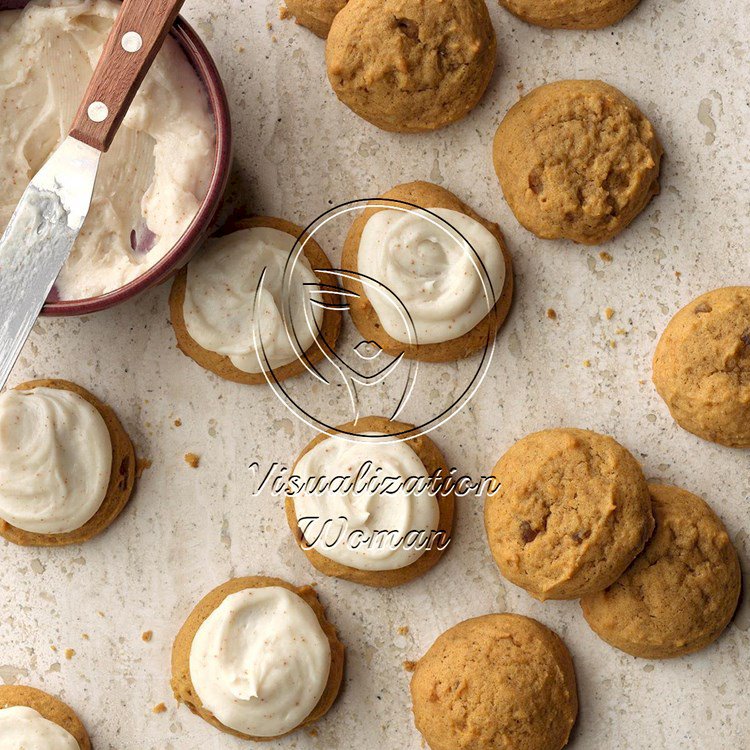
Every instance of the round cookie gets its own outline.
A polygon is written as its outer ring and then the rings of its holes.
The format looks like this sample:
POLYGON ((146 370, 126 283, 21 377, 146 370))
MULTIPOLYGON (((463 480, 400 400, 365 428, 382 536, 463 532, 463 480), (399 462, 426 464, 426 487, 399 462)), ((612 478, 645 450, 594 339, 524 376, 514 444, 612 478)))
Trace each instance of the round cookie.
POLYGON ((335 15, 346 5, 347 0, 285 0, 285 5, 288 13, 295 17, 297 23, 308 28, 319 37, 323 38, 327 37, 335 15))
MULTIPOLYGON (((514 283, 512 259, 498 225, 481 217, 452 193, 439 186, 427 182, 417 181, 396 186, 378 197, 387 200, 401 201, 423 207, 450 209, 465 214, 481 224, 496 238, 502 251, 505 264, 505 278, 503 287, 493 310, 471 330, 459 337, 445 342, 413 345, 397 341, 387 334, 381 325, 378 317, 361 284, 357 281, 346 279, 344 284, 358 295, 349 299, 349 310, 353 321, 365 340, 374 341, 387 353, 396 356, 402 353, 406 358, 432 362, 454 361, 470 356, 485 347, 488 341, 496 335, 509 313, 513 296, 514 283)), ((363 231, 369 219, 376 213, 388 207, 382 205, 376 208, 368 208, 355 220, 347 235, 342 253, 342 268, 356 271, 358 267, 358 253, 363 231)))
MULTIPOLYGON (((323 574, 365 585, 384 588, 402 585, 424 574, 436 565, 445 551, 447 544, 434 544, 414 562, 402 568, 376 571, 361 569, 345 565, 322 554, 307 544, 298 523, 293 498, 288 496, 285 502, 285 509, 288 522, 297 543, 312 565, 323 574)), ((448 476, 449 468, 440 450, 430 438, 423 434, 404 442, 418 455, 429 475, 440 470, 443 476, 448 476)), ((392 421, 384 417, 369 416, 340 426, 342 430, 355 429, 360 433, 369 432, 393 434, 410 429, 413 425, 392 421)), ((438 531, 444 532, 449 540, 453 526, 455 501, 453 492, 445 493, 440 492, 438 498, 439 516, 438 531)), ((293 475, 300 459, 330 436, 321 433, 305 447, 298 457, 292 470, 293 475)))
POLYGON ((495 66, 496 42, 494 30, 484 0, 444 0, 440 2, 424 2, 420 0, 350 0, 333 20, 326 45, 326 61, 329 80, 338 98, 359 116, 384 130, 412 133, 436 130, 462 118, 477 105, 489 83, 495 66))
POLYGON ((706 440, 737 448, 750 448, 750 286, 737 286, 717 289, 702 295, 680 310, 670 321, 658 342, 653 361, 653 381, 659 394, 668 406, 673 418, 681 427, 706 440))
POLYGON ((131 496, 136 476, 136 458, 133 444, 114 411, 85 389, 69 381, 58 379, 40 379, 25 382, 15 386, 15 390, 29 390, 40 387, 61 389, 73 392, 95 407, 103 419, 108 430, 112 446, 112 465, 110 478, 105 497, 97 512, 81 527, 69 532, 47 534, 22 530, 0 519, 0 535, 9 541, 22 546, 61 546, 82 543, 96 536, 112 524, 124 508, 131 496))
POLYGON ((566 745, 578 711, 576 680, 572 659, 562 640, 554 633, 536 620, 515 614, 493 614, 466 620, 443 633, 417 663, 411 682, 411 694, 415 724, 432 750, 478 750, 508 748, 516 750, 559 750, 566 745))
POLYGON ((513 445, 497 463, 492 474, 499 486, 485 500, 485 526, 491 552, 503 575, 538 599, 573 599, 602 590, 615 581, 643 548, 653 529, 650 494, 641 467, 632 455, 612 438, 587 430, 560 427, 530 434, 513 445))
POLYGON ((727 626, 737 606, 740 593, 741 575, 737 554, 721 521, 702 499, 683 489, 666 485, 650 485, 656 524, 654 535, 624 575, 606 590, 583 598, 581 604, 584 616, 591 628, 607 643, 634 656, 653 659, 674 657, 695 652, 713 642, 727 626))
POLYGON ((230 595, 249 588, 282 587, 298 595, 311 607, 330 644, 331 665, 325 690, 314 709, 302 723, 285 734, 288 734, 319 719, 330 709, 338 694, 342 682, 345 650, 333 626, 327 619, 323 608, 314 589, 309 586, 296 587, 280 579, 260 576, 251 576, 232 579, 209 592, 195 607, 176 636, 172 651, 172 673, 171 686, 177 702, 184 704, 194 713, 210 724, 226 733, 245 739, 260 741, 272 741, 279 737, 255 737, 239 732, 224 725, 203 705, 194 687, 190 672, 190 653, 194 637, 202 624, 222 603, 230 595))
POLYGON ((11 685, 0 685, 0 709, 18 706, 23 706, 31 708, 38 712, 43 718, 60 726, 73 736, 81 750, 91 750, 92 746, 87 731, 74 711, 63 702, 45 692, 31 687, 11 685))
POLYGON ((624 229, 659 191, 658 177, 663 150, 651 124, 630 99, 613 87, 600 81, 582 80, 563 80, 538 87, 525 96, 510 109, 498 127, 493 144, 493 162, 505 198, 517 219, 525 228, 544 239, 568 239, 579 243, 596 245, 607 241, 624 229))
MULTIPOLYGON (((186 326, 183 312, 187 278, 187 266, 179 272, 173 283, 169 298, 170 320, 176 336, 178 348, 202 367, 227 380, 244 384, 259 385, 268 383, 264 373, 245 372, 234 365, 229 357, 204 348, 190 336, 186 326)), ((297 238, 304 232, 302 228, 286 220, 270 217, 251 217, 234 223, 222 231, 219 237, 238 230, 265 227, 278 230, 297 238)), ((324 309, 320 340, 326 348, 335 346, 341 327, 341 313, 332 309, 324 309)), ((331 269, 331 264, 324 252, 312 238, 308 238, 304 248, 304 255, 312 268, 331 269)), ((306 368, 303 362, 296 360, 273 370, 276 380, 281 380, 304 373, 306 368)), ((324 355, 315 343, 305 352, 311 363, 322 361, 324 355)), ((329 302, 334 301, 327 295, 323 296, 329 302)), ((325 279, 321 279, 321 285, 329 282, 325 279)))
POLYGON ((545 28, 564 29, 598 29, 618 22, 638 5, 639 0, 552 0, 500 0, 501 5, 518 17, 525 21, 545 28))

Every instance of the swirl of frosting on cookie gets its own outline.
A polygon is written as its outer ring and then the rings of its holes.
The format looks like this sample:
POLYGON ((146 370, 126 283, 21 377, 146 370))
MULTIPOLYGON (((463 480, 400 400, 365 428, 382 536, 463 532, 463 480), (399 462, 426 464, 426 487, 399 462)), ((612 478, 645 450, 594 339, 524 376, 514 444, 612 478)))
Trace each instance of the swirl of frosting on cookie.
MULTIPOLYGON (((266 369, 262 352, 255 347, 259 335, 272 370, 296 360, 297 356, 286 329, 282 309, 282 284, 285 265, 295 242, 295 237, 277 229, 266 227, 253 227, 207 241, 204 251, 188 265, 183 314, 188 333, 203 348, 228 357, 237 368, 247 373, 259 373, 266 369), (259 281, 265 268, 265 274, 259 300, 257 296, 259 281), (256 306, 259 319, 256 332, 256 306)), ((311 291, 305 285, 320 283, 302 254, 293 269, 289 291, 293 331, 303 352, 313 344, 317 334, 306 315, 312 314, 318 326, 322 323, 323 313, 321 307, 311 304, 311 291)))
POLYGON ((385 294, 366 286, 365 291, 386 333, 397 341, 422 344, 440 343, 460 337, 476 326, 489 312, 502 292, 506 272, 503 252, 497 239, 484 225, 463 213, 446 208, 431 208, 426 210, 412 210, 383 209, 373 214, 364 226, 358 249, 358 271, 382 283, 402 302, 412 319, 417 338, 417 342, 411 341, 400 311, 385 294))
POLYGON ((203 705, 225 726, 253 737, 275 737, 290 731, 300 725, 312 712, 325 691, 331 664, 330 644, 312 608, 297 594, 282 586, 245 589, 230 595, 205 619, 194 636, 190 651, 189 664, 191 681, 203 705))
MULTIPOLYGON (((426 468, 414 450, 404 442, 387 443, 353 442, 330 436, 316 445, 297 462, 293 473, 298 479, 301 492, 297 494, 292 490, 295 514, 306 545, 328 558, 345 566, 368 571, 382 571, 403 568, 418 560, 434 541, 439 522, 439 506, 426 468)), ((366 433, 374 437, 382 433, 366 433)))
POLYGON ((0 746, 5 750, 80 750, 77 740, 63 727, 45 718, 34 709, 26 706, 13 706, 0 709, 0 746))
POLYGON ((74 392, 56 388, 38 387, 28 390, 9 390, 0 395, 0 518, 23 531, 47 534, 70 532, 83 526, 99 509, 106 495, 111 473, 112 449, 110 434, 102 416, 94 406, 74 392))

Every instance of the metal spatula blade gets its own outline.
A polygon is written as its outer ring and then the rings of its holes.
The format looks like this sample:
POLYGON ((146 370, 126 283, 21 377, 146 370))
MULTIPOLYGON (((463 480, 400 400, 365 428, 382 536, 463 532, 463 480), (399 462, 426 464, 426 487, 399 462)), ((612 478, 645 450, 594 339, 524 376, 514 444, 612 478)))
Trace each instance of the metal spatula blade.
POLYGON ((61 269, 68 257, 89 210, 101 152, 69 136, 55 150, 25 190, 0 241, 0 340, 3 344, 0 354, 0 387, 4 384, 61 269))

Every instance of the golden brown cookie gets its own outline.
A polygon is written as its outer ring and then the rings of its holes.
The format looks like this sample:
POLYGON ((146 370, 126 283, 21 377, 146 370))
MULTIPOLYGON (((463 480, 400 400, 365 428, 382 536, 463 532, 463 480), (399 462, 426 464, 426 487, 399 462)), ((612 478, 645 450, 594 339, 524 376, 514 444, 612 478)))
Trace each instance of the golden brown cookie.
POLYGON ((519 222, 537 236, 547 239, 567 239, 593 245, 605 242, 624 229, 659 191, 658 181, 662 148, 651 124, 630 99, 613 87, 600 81, 564 80, 537 87, 513 106, 498 127, 493 143, 493 162, 506 200, 519 222))
POLYGON ((653 379, 656 389, 669 408, 674 419, 680 426, 703 439, 738 448, 750 448, 750 286, 737 286, 717 289, 702 295, 680 310, 667 325, 657 346, 653 361, 653 379))
POLYGON ((362 118, 384 130, 402 132, 419 132, 435 130, 461 119, 479 102, 492 76, 495 64, 496 44, 495 34, 484 0, 442 0, 438 3, 419 0, 350 0, 336 16, 330 28, 326 48, 326 60, 329 80, 338 98, 362 118))
POLYGON ((328 680, 323 694, 314 710, 294 731, 318 720, 330 709, 338 694, 342 680, 345 652, 344 646, 340 641, 334 627, 327 619, 316 592, 310 586, 296 587, 280 579, 261 576, 250 576, 230 580, 212 590, 198 603, 181 628, 174 641, 172 653, 172 673, 171 686, 177 702, 184 704, 194 713, 210 724, 226 733, 245 739, 260 741, 273 741, 279 737, 253 737, 236 731, 224 725, 203 705, 193 686, 189 668, 191 646, 198 629, 213 611, 218 608, 227 596, 249 588, 282 587, 300 596, 313 610, 330 644, 331 662, 328 680))
POLYGON ((740 592, 741 575, 737 554, 721 521, 701 498, 683 489, 666 485, 650 485, 656 526, 650 541, 621 578, 604 591, 584 597, 581 601, 583 613, 591 628, 607 643, 632 655, 645 658, 670 658, 694 652, 713 642, 727 626, 737 606, 740 592))
POLYGON ((501 5, 523 20, 542 27, 560 29, 598 29, 616 23, 634 9, 640 0, 500 0, 501 5))
MULTIPOLYGON (((499 226, 480 216, 453 194, 441 187, 427 182, 418 181, 398 185, 381 195, 381 199, 402 201, 425 208, 445 208, 461 212, 480 223, 496 237, 502 250, 506 269, 504 285, 493 311, 471 330, 456 339, 438 343, 410 345, 395 340, 383 330, 378 317, 361 284, 354 280, 345 279, 345 285, 358 295, 349 300, 349 309, 353 321, 365 340, 374 341, 387 353, 396 356, 403 353, 406 358, 433 362, 452 361, 470 356, 484 347, 495 336, 507 317, 513 297, 514 282, 512 261, 499 226)), ((342 268, 356 271, 358 267, 358 256, 360 241, 366 224, 373 214, 389 206, 381 204, 378 208, 368 208, 354 222, 347 235, 342 254, 342 268)))
MULTIPOLYGON (((287 520, 297 543, 313 566, 325 575, 340 578, 364 585, 384 588, 402 585, 422 575, 435 566, 442 556, 452 533, 455 501, 453 491, 437 494, 439 510, 439 528, 435 530, 441 534, 441 543, 432 545, 414 562, 402 568, 381 571, 363 570, 344 565, 321 554, 307 544, 297 521, 293 497, 287 497, 285 503, 287 520)), ((449 476, 449 468, 440 450, 431 439, 423 434, 405 441, 422 462, 429 475, 441 471, 441 476, 449 476)), ((388 434, 395 434, 411 429, 413 425, 392 421, 384 417, 370 416, 339 426, 340 430, 356 430, 361 433, 372 432, 388 434)), ((296 459, 292 474, 301 458, 329 436, 321 433, 307 445, 296 459)))
POLYGON ((492 554, 503 575, 538 599, 573 599, 602 590, 615 581, 643 548, 653 529, 650 495, 641 467, 632 455, 612 438, 588 430, 560 428, 530 434, 513 445, 494 467, 493 476, 500 485, 496 492, 488 494, 485 504, 485 526, 492 554))
POLYGON ((91 743, 87 731, 74 711, 63 702, 45 692, 31 687, 11 685, 0 685, 0 709, 18 706, 23 706, 31 708, 38 712, 42 717, 58 725, 70 733, 77 742, 81 750, 91 750, 91 743))
POLYGON ((411 694, 415 724, 432 750, 559 750, 566 745, 578 711, 576 680, 572 659, 565 645, 557 635, 536 620, 515 614, 491 614, 467 620, 444 632, 417 663, 411 682, 411 694))
MULTIPOLYGON (((267 383, 264 373, 248 373, 236 367, 229 357, 203 348, 190 336, 185 323, 183 311, 187 276, 187 268, 183 268, 174 279, 169 298, 170 318, 177 340, 178 348, 202 367, 227 380, 244 384, 258 385, 267 383)), ((222 231, 219 236, 243 229, 258 227, 269 227, 286 233, 296 238, 302 234, 303 228, 285 220, 271 217, 251 217, 234 223, 222 231)), ((322 333, 319 339, 326 346, 331 348, 335 346, 341 327, 341 315, 337 310, 325 309, 321 329, 322 333)), ((312 238, 308 238, 303 253, 313 269, 331 269, 331 264, 324 252, 312 238)), ((275 379, 281 380, 301 374, 306 370, 304 363, 297 360, 274 370, 275 379)), ((313 363, 321 361, 324 355, 315 343, 306 352, 307 359, 313 363)), ((329 303, 334 301, 329 295, 323 295, 329 303)), ((329 279, 321 279, 321 283, 330 283, 329 279)))
POLYGON ((347 0, 285 0, 286 9, 290 15, 294 16, 297 23, 308 28, 319 37, 323 38, 327 37, 335 15, 346 5, 347 0))
POLYGON ((112 465, 110 479, 104 500, 95 515, 81 527, 73 531, 54 534, 46 534, 22 530, 0 519, 0 535, 9 541, 22 546, 61 546, 82 543, 96 536, 107 528, 120 514, 130 498, 135 483, 136 471, 136 459, 133 444, 114 411, 85 389, 69 381, 58 379, 40 379, 24 382, 14 387, 18 390, 29 390, 40 387, 61 389, 75 393, 96 408, 103 418, 109 433, 112 446, 112 465))

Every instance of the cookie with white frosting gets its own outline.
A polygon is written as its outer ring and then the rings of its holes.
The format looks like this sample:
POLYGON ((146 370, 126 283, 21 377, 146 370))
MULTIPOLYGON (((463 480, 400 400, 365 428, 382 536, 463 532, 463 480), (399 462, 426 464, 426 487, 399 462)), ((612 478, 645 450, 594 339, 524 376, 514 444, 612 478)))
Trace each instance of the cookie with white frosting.
MULTIPOLYGON (((233 224, 227 232, 208 241, 203 251, 174 280, 169 301, 171 322, 175 332, 179 349, 202 367, 228 380, 246 384, 266 384, 265 371, 271 370, 278 381, 305 372, 305 366, 290 340, 285 325, 283 283, 285 264, 303 228, 284 220, 270 217, 254 217, 233 224), (261 296, 257 294, 262 275, 263 281, 261 296), (256 313, 261 317, 261 325, 255 323, 256 313)), ((332 268, 330 262, 318 244, 308 237, 292 273, 288 296, 293 327, 300 347, 309 362, 314 363, 324 358, 323 349, 335 347, 341 324, 341 313, 314 304, 322 299, 332 303, 330 296, 311 291, 318 284, 330 283, 330 279, 319 279, 315 270, 332 268)))
POLYGON ((26 686, 4 685, 0 687, 0 747, 9 750, 20 748, 24 750, 91 750, 91 744, 87 731, 74 711, 60 700, 40 690, 26 686))
POLYGON ((378 205, 367 209, 354 222, 346 238, 342 255, 342 267, 376 280, 376 285, 349 279, 345 284, 358 295, 349 301, 352 319, 365 340, 375 341, 386 353, 424 361, 451 361, 467 357, 482 349, 494 338, 509 312, 513 291, 512 261, 498 225, 484 219, 449 191, 427 182, 414 182, 397 186, 380 196, 378 205))
POLYGON ((23 383, 0 394, 0 535, 17 544, 31 546, 58 546, 81 543, 99 534, 115 520, 130 498, 135 481, 136 459, 132 443, 113 410, 80 386, 64 380, 42 379, 23 383))
POLYGON ((186 705, 191 711, 222 731, 245 739, 268 740, 282 736, 319 719, 328 711, 337 696, 343 675, 344 647, 311 586, 296 587, 280 579, 254 576, 233 579, 214 589, 199 602, 177 635, 172 650, 172 688, 177 701, 186 705))
MULTIPOLYGON (((298 544, 314 567, 326 575, 376 587, 397 586, 423 575, 438 562, 450 542, 454 512, 454 493, 445 481, 450 472, 439 448, 425 435, 398 442, 364 442, 320 434, 302 451, 293 468, 286 505, 287 520, 298 544)), ((412 425, 391 421, 384 417, 371 416, 359 419, 356 426, 357 433, 384 437, 412 429, 412 425)), ((354 422, 338 428, 345 431, 355 428, 354 422)))

